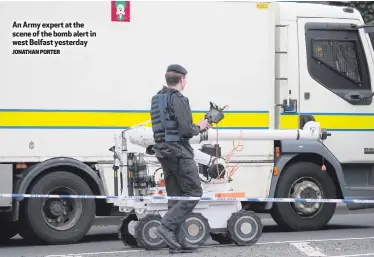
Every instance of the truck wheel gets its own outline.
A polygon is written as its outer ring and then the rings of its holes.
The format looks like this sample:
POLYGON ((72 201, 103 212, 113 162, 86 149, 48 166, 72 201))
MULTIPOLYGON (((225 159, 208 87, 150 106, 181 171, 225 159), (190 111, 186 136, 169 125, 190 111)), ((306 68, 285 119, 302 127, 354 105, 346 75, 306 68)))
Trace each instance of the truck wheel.
MULTIPOLYGON (((87 233, 91 227, 96 213, 95 199, 51 198, 30 198, 26 199, 22 209, 22 215, 21 219, 23 230, 20 234, 24 239, 39 242, 50 244, 65 244, 74 243, 82 239, 87 233)), ((84 180, 78 176, 68 172, 59 171, 44 175, 30 187, 29 194, 45 194, 68 195, 91 195, 93 194, 90 188, 84 180)))
MULTIPOLYGON (((336 187, 334 182, 327 172, 321 170, 321 167, 313 163, 305 162, 299 162, 291 165, 281 173, 275 193, 275 198, 308 198, 327 199, 336 198, 336 187)), ((318 230, 323 228, 331 219, 335 211, 336 203, 284 203, 274 202, 271 214, 275 222, 283 228, 287 230, 295 231, 310 230, 318 230)))

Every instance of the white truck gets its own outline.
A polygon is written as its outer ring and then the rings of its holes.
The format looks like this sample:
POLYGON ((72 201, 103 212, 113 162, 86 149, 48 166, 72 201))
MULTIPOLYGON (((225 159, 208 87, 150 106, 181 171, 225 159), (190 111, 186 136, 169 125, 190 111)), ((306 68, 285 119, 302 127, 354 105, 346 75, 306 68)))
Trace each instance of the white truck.
MULTIPOLYGON (((150 99, 164 84, 164 74, 168 65, 176 62, 188 69, 187 87, 183 93, 189 98, 195 122, 199 120, 209 108, 209 101, 230 107, 218 129, 295 129, 314 119, 333 134, 324 142, 286 140, 245 141, 238 147, 239 137, 235 142, 221 143, 223 156, 227 156, 233 148, 240 151, 231 156, 231 164, 241 166, 232 174, 234 190, 244 192, 249 197, 282 197, 374 199, 374 106, 372 102, 372 79, 374 75, 374 54, 372 45, 359 12, 351 8, 307 3, 199 2, 17 2, 0 2, 0 83, 3 87, 0 97, 0 193, 41 194, 120 195, 117 175, 109 169, 113 163, 112 153, 108 150, 113 144, 113 137, 125 128, 149 120, 150 99)), ((0 199, 0 240, 8 239, 18 233, 25 239, 36 240, 51 244, 78 242, 89 230, 95 216, 108 215, 113 207, 110 200, 74 199, 6 198, 0 199)), ((269 212, 280 226, 293 230, 320 229, 329 222, 335 210, 335 204, 269 203, 264 204, 243 202, 243 207, 260 212, 269 212)), ((369 208, 374 206, 361 204, 348 204, 349 209, 369 208)), ((145 151, 129 144, 129 151, 145 151)))

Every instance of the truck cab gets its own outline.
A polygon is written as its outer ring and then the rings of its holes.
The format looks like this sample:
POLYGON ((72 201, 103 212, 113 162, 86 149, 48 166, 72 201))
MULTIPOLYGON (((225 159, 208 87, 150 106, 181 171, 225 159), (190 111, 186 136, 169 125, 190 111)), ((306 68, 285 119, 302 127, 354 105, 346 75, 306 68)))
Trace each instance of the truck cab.
MULTIPOLYGON (((366 26, 359 12, 353 8, 328 6, 316 4, 278 3, 279 22, 277 26, 276 47, 276 102, 284 105, 278 105, 276 111, 280 120, 275 121, 281 130, 302 127, 308 119, 317 121, 333 135, 322 143, 312 142, 281 142, 281 156, 277 161, 276 166, 289 174, 279 180, 273 178, 273 184, 270 195, 274 192, 276 197, 304 197, 358 199, 374 199, 374 178, 374 112, 372 83, 374 74, 373 47, 369 35, 370 27, 366 26), (284 183, 291 183, 290 188, 283 188, 284 183)), ((290 203, 278 203, 272 206, 273 217, 280 224, 292 229, 320 228, 328 222, 335 210, 335 204, 317 203, 310 204, 290 203), (310 219, 310 225, 304 226, 310 219)), ((350 210, 374 207, 372 204, 359 204, 351 202, 346 204, 350 210)))

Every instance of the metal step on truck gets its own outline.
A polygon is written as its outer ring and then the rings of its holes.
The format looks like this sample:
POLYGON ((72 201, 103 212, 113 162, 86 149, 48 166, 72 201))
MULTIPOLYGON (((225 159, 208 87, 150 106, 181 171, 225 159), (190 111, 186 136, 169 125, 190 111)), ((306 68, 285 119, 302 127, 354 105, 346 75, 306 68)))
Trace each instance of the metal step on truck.
MULTIPOLYGON (((124 129, 149 119, 151 97, 165 84, 164 74, 168 65, 174 63, 182 64, 188 70, 187 87, 183 92, 189 99, 196 123, 207 112, 209 100, 220 106, 229 105, 225 118, 215 130, 240 130, 293 129, 302 128, 307 121, 316 120, 333 135, 325 141, 265 140, 219 142, 224 157, 237 150, 230 160, 230 164, 241 168, 232 173, 232 186, 235 191, 245 192, 246 197, 374 199, 374 106, 372 102, 372 87, 374 72, 374 52, 368 33, 372 29, 365 26, 360 14, 356 9, 307 3, 203 2, 34 2, 0 2, 0 83, 3 88, 0 98, 0 194, 29 194, 116 195, 121 194, 117 176, 110 168, 113 164, 113 154, 108 150, 113 144, 113 137, 124 129)), ((54 244, 65 244, 79 241, 91 227, 95 216, 109 216, 114 207, 112 199, 75 199, 0 197, 0 242, 17 234, 28 240, 54 244)), ((336 205, 332 203, 258 203, 242 202, 245 209, 269 213, 280 226, 290 230, 317 230, 323 228, 333 216, 336 205)), ((374 205, 348 204, 349 209, 370 208, 374 205)), ((145 152, 142 148, 129 144, 129 152, 145 152)))

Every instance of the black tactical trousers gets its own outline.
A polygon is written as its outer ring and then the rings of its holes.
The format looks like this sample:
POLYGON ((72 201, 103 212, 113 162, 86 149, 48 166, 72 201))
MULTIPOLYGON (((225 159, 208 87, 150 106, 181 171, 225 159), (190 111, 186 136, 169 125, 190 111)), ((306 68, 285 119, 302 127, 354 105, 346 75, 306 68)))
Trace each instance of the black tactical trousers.
MULTIPOLYGON (((194 160, 185 158, 173 159, 160 158, 158 159, 162 166, 163 170, 167 194, 169 196, 179 196, 202 197, 202 189, 197 166, 194 160)), ((175 234, 179 240, 179 241, 184 238, 183 233, 185 233, 185 221, 187 217, 193 210, 199 201, 195 200, 188 201, 186 200, 168 200, 168 211, 161 220, 162 224, 171 230, 175 231, 175 234)))

